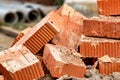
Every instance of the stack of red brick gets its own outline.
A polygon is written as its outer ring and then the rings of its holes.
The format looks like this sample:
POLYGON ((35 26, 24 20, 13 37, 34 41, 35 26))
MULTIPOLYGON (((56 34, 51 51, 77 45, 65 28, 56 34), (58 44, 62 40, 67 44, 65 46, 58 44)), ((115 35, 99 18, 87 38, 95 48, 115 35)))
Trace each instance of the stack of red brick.
MULTIPOLYGON (((106 55, 107 55, 111 58, 115 58, 115 60, 120 59, 120 39, 120 17, 119 19, 120 11, 119 9, 120 5, 120 1, 118 0, 99 0, 97 1, 98 5, 98 13, 99 13, 98 17, 94 17, 87 19, 84 20, 84 35, 88 37, 83 37, 80 41, 80 52, 82 56, 87 57, 100 58, 106 55)), ((101 58, 106 60, 106 61, 103 60, 99 61, 99 69, 100 73, 105 74, 109 74, 113 72, 120 72, 120 61, 112 61, 111 59, 110 63, 108 60, 104 58, 101 58)))
MULTIPOLYGON (((65 4, 61 7, 61 8, 56 11, 52 11, 32 28, 28 28, 22 31, 18 35, 10 48, 1 52, 0 53, 0 71, 3 76, 8 80, 31 80, 40 78, 44 76, 48 73, 50 73, 52 77, 58 78, 62 76, 67 74, 67 75, 75 77, 82 78, 86 72, 86 66, 82 59, 85 58, 97 58, 99 63, 99 69, 100 73, 105 74, 109 74, 113 72, 120 72, 120 44, 120 40, 116 40, 120 38, 119 31, 119 21, 120 23, 119 17, 106 17, 108 16, 93 18, 86 18, 85 16, 71 8, 71 7, 65 4), (84 36, 81 35, 86 35, 84 36), (107 56, 104 55, 109 55, 107 56)), ((102 6, 104 7, 104 5, 100 5, 99 1, 103 1, 103 3, 107 1, 109 2, 109 0, 98 0, 98 6, 102 6)), ((102 11, 104 11, 104 8, 99 8, 102 11)))

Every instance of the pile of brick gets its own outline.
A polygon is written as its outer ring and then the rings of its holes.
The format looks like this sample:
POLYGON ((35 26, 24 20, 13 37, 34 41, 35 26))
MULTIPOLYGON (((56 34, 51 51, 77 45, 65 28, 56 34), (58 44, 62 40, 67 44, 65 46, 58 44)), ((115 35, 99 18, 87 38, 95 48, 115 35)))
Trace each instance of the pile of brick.
POLYGON ((100 58, 104 56, 105 58, 102 58, 100 62, 98 58, 99 64, 99 69, 100 73, 105 74, 111 74, 113 72, 120 72, 120 60, 119 62, 120 56, 120 46, 119 42, 120 36, 120 32, 119 34, 120 28, 118 27, 120 27, 119 23, 120 23, 119 15, 120 15, 119 9, 120 5, 119 6, 120 1, 118 0, 99 0, 97 1, 98 5, 98 9, 99 15, 98 17, 94 17, 87 19, 84 20, 84 35, 88 37, 86 37, 81 39, 80 42, 80 53, 85 57, 93 57, 100 58), (111 60, 109 59, 113 58, 116 60, 111 60), (106 57, 105 56, 106 55, 110 57, 108 58, 106 57))
MULTIPOLYGON (((28 28, 20 32, 13 43, 10 48, 1 52, 0 53, 0 70, 1 74, 0 78, 8 80, 54 80, 58 78, 60 78, 57 80, 72 80, 76 79, 81 80, 111 80, 107 77, 101 78, 101 75, 108 75, 113 74, 114 80, 118 79, 115 76, 120 73, 113 73, 114 72, 120 72, 120 53, 119 55, 120 42, 119 37, 120 39, 119 30, 119 17, 105 16, 104 13, 102 17, 92 18, 87 18, 83 15, 80 13, 76 11, 66 4, 64 4, 61 8, 56 11, 52 11, 37 24, 33 27, 32 28, 28 28), (52 79, 43 78, 49 75, 47 74, 51 74, 52 79), (99 77, 96 78, 96 75, 99 75, 99 77), (64 75, 68 75, 65 78, 64 75)), ((100 5, 99 1, 106 1, 106 3, 110 1, 115 1, 113 0, 98 0, 98 7, 104 6, 105 5, 100 5)), ((106 9, 104 8, 99 8, 101 12, 100 13, 106 9)), ((110 13, 114 13, 114 10, 113 12, 110 13)))

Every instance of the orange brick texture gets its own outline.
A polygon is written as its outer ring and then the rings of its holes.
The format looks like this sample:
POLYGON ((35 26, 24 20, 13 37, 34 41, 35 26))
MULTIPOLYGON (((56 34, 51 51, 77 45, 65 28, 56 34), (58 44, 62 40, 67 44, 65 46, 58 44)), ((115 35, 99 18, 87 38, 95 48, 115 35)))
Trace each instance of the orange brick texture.
POLYGON ((95 18, 96 17, 84 20, 84 33, 86 36, 99 37, 114 38, 120 38, 120 27, 119 29, 120 25, 120 21, 119 17, 97 17, 95 18))
POLYGON ((120 53, 119 55, 120 51, 120 48, 119 50, 120 46, 120 41, 118 40, 111 39, 101 38, 86 37, 85 37, 81 39, 80 42, 80 54, 85 57, 92 57, 99 58, 105 55, 107 55, 111 57, 120 57, 120 53))
POLYGON ((58 15, 55 11, 50 12, 44 19, 43 19, 37 24, 34 26, 35 28, 31 30, 31 31, 18 41, 15 45, 23 44, 25 46, 34 54, 35 54, 48 42, 59 32, 60 32, 60 31, 63 26, 62 27, 63 22, 63 18, 58 15))
POLYGON ((19 46, 14 46, 10 48, 7 50, 0 52, 0 70, 2 73, 7 79, 8 80, 28 80, 37 79, 44 76, 43 68, 42 67, 41 63, 26 47, 22 45, 17 45, 19 46))
POLYGON ((120 72, 120 62, 118 63, 99 63, 99 69, 100 73, 104 74, 105 75, 112 74, 114 72, 120 72))
POLYGON ((76 11, 72 8, 66 4, 64 4, 61 8, 57 10, 57 12, 62 18, 63 16, 64 22, 64 26, 60 33, 54 38, 52 42, 55 44, 71 48, 75 48, 76 49, 78 45, 79 39, 79 38, 83 32, 83 21, 86 17, 80 13, 76 11))
POLYGON ((114 72, 120 72, 120 58, 109 58, 108 56, 108 58, 104 56, 104 57, 100 59, 99 57, 99 69, 100 73, 102 73, 104 75, 108 75, 113 73, 114 72))
POLYGON ((21 39, 21 38, 32 30, 33 29, 29 27, 25 29, 20 32, 15 39, 11 46, 11 47, 21 39))
POLYGON ((97 0, 98 8, 98 13, 101 15, 108 15, 106 16, 113 15, 120 15, 120 9, 119 11, 120 5, 120 0, 97 0))
POLYGON ((53 77, 60 77, 66 74, 70 76, 79 77, 84 77, 85 71, 85 65, 82 61, 81 59, 81 55, 74 50, 65 48, 65 47, 50 45, 52 44, 46 44, 43 55, 43 59, 45 64, 47 68, 50 72, 53 77))

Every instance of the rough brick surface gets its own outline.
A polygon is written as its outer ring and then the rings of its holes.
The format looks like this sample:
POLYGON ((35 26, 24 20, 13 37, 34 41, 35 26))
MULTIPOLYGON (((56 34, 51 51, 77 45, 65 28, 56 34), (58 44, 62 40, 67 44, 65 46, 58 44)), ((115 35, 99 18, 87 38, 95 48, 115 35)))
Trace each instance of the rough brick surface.
POLYGON ((8 80, 29 80, 36 79, 40 77, 43 77, 44 75, 44 74, 41 63, 26 47, 21 45, 17 45, 19 46, 14 46, 10 48, 7 50, 0 52, 1 56, 0 54, 0 70, 2 73, 7 79, 8 80))
POLYGON ((50 12, 44 19, 43 19, 37 24, 34 26, 35 28, 31 30, 31 31, 18 41, 15 45, 23 44, 25 46, 33 53, 35 54, 48 42, 59 32, 60 32, 60 31, 63 26, 62 27, 63 22, 63 18, 58 15, 55 11, 50 12))
POLYGON ((80 52, 82 56, 87 57, 97 57, 95 58, 101 57, 105 55, 109 55, 111 57, 120 57, 120 53, 119 55, 120 51, 120 48, 119 50, 120 46, 120 40, 109 39, 103 38, 99 38, 87 37, 83 37, 82 39, 81 37, 80 44, 80 52))
POLYGON ((71 48, 75 48, 75 50, 78 45, 79 38, 80 36, 83 32, 83 21, 86 17, 80 13, 76 11, 72 8, 66 4, 64 4, 61 8, 57 10, 57 12, 62 18, 63 16, 64 22, 64 27, 58 35, 54 38, 52 42, 55 44, 71 48))
POLYGON ((109 58, 106 57, 102 58, 99 60, 99 69, 100 73, 104 74, 105 75, 112 74, 114 72, 120 72, 120 58, 109 58), (104 59, 105 58, 105 61, 104 59))
POLYGON ((17 42, 25 35, 31 31, 29 30, 33 29, 29 27, 25 29, 20 32, 15 39, 11 46, 11 47, 17 42))
POLYGON ((120 5, 120 0, 97 0, 98 8, 98 13, 102 15, 120 15, 120 9, 119 11, 120 5))
POLYGON ((74 20, 73 21, 73 22, 78 24, 83 25, 83 21, 86 17, 82 14, 79 12, 78 12, 68 5, 66 4, 64 4, 61 8, 57 10, 57 13, 62 16, 65 17, 67 16, 68 21, 70 19, 74 20))
POLYGON ((95 36, 100 37, 115 38, 120 38, 120 21, 119 17, 97 17, 95 18, 96 17, 84 20, 84 34, 87 36, 95 36))
POLYGON ((45 64, 47 68, 50 72, 53 77, 59 77, 66 74, 71 76, 78 77, 84 77, 85 71, 85 65, 82 61, 81 59, 81 55, 75 51, 71 49, 68 49, 64 47, 56 46, 50 44, 46 44, 44 51, 43 58, 45 64))

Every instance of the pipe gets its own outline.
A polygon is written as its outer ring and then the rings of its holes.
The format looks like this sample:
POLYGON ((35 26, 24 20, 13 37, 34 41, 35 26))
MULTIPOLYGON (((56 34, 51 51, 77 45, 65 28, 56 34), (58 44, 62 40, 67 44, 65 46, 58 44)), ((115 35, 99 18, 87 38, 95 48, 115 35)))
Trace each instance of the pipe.
POLYGON ((18 10, 22 11, 25 16, 27 22, 37 21, 39 19, 39 15, 37 11, 33 9, 29 9, 28 8, 24 9, 20 9, 18 10))
POLYGON ((16 24, 18 19, 17 15, 12 11, 8 10, 9 9, 4 9, 0 8, 0 22, 3 23, 12 24, 16 24))
MULTIPOLYGON (((13 5, 16 4, 16 5, 20 5, 26 8, 29 8, 29 9, 34 9, 33 13, 39 16, 37 17, 39 19, 43 18, 45 15, 42 13, 42 11, 40 10, 39 5, 31 3, 30 4, 24 3, 23 2, 14 2, 14 4, 12 3, 11 4, 13 4, 13 5), (37 10, 37 13, 36 13, 37 10), (38 13, 38 14, 37 14, 38 13)), ((31 19, 33 19, 33 17, 30 17, 31 19)), ((31 14, 31 13, 30 13, 31 14)), ((34 15, 33 15, 34 16, 34 15)))
POLYGON ((25 21, 25 19, 24 14, 20 11, 16 11, 16 13, 18 17, 18 22, 21 23, 25 21))
POLYGON ((39 5, 38 4, 30 3, 24 3, 24 6, 28 8, 36 9, 38 11, 39 15, 39 17, 40 19, 44 17, 45 15, 41 10, 39 5))
POLYGON ((7 4, 6 5, 0 4, 0 8, 3 9, 7 9, 8 11, 12 11, 17 15, 18 19, 17 23, 20 23, 25 21, 25 19, 24 14, 20 11, 18 11, 18 10, 14 8, 10 8, 9 6, 6 6, 7 4))
MULTIPOLYGON (((22 13, 23 15, 24 13, 25 20, 28 22, 30 22, 38 20, 39 18, 38 19, 39 14, 37 10, 30 8, 23 7, 25 6, 21 4, 0 4, 0 6, 5 6, 3 7, 8 8, 12 10, 14 9, 15 10, 22 13)), ((20 18, 21 18, 21 17, 20 16, 20 18)), ((19 18, 19 20, 20 20, 20 19, 19 18)))
POLYGON ((41 16, 43 17, 52 10, 56 10, 57 8, 57 6, 47 6, 40 4, 38 4, 26 2, 23 4, 27 7, 29 7, 33 8, 38 9, 41 16))

